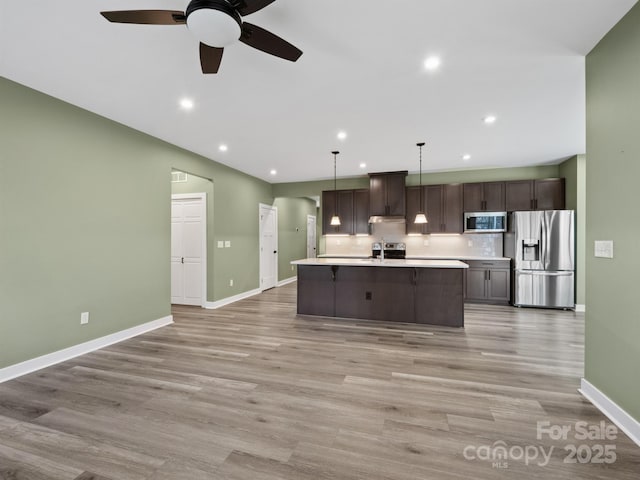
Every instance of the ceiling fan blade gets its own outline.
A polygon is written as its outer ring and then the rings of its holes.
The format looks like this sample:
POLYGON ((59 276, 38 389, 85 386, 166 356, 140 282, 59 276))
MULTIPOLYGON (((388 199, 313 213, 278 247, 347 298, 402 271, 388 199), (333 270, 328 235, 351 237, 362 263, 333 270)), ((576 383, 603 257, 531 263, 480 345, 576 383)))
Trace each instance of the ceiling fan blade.
POLYGON ((200 57, 202 72, 205 74, 214 74, 218 72, 222 58, 224 50, 223 48, 212 47, 202 43, 200 43, 200 57))
POLYGON ((258 11, 274 2, 276 0, 241 0, 236 8, 240 15, 246 16, 258 11))
POLYGON ((167 25, 186 24, 186 18, 185 13, 181 11, 161 10, 132 10, 128 11, 113 11, 101 12, 101 15, 111 22, 118 23, 146 24, 163 25, 167 25))
POLYGON ((252 24, 244 22, 242 26, 242 32, 240 41, 252 47, 272 55, 294 62, 301 56, 303 52, 293 45, 272 33, 262 28, 252 24))

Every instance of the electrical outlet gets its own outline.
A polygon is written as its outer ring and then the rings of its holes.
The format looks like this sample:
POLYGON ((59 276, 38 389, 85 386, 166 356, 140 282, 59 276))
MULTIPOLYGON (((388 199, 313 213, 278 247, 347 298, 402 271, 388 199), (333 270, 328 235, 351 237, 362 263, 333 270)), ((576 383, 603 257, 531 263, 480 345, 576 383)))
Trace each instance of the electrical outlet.
POLYGON ((230 279, 229 284, 230 287, 232 287, 234 282, 233 279, 230 279))
POLYGON ((224 244, 225 248, 231 248, 231 241, 225 241, 224 244))
POLYGON ((473 242, 472 240, 468 240, 468 247, 472 247, 473 246, 473 242))
POLYGON ((423 241, 423 245, 425 246, 429 246, 429 241, 430 240, 426 239, 423 241))
POLYGON ((295 269, 294 265, 291 265, 291 270, 294 271, 295 269))
POLYGON ((217 241, 217 248, 224 248, 224 241, 217 241))
POLYGON ((82 312, 81 315, 80 323, 81 325, 88 324, 89 322, 89 312, 82 312))

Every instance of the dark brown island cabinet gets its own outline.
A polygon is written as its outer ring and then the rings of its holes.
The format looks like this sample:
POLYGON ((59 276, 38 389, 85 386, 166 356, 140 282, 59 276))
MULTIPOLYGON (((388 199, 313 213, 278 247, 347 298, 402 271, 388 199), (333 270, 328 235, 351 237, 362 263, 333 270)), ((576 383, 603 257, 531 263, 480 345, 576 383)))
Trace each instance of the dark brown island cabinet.
POLYGON ((370 199, 369 207, 371 216, 405 216, 405 179, 408 173, 407 171, 398 171, 400 172, 369 173, 370 183, 369 191, 370 199))
POLYGON ((565 209, 565 182, 564 178, 552 178, 548 179, 513 181, 505 182, 506 211, 556 210, 565 209))
POLYGON ((511 275, 510 264, 510 260, 475 260, 471 261, 464 261, 470 266, 465 272, 465 302, 474 303, 500 304, 509 305, 511 291, 510 284, 511 275))
POLYGON ((322 228, 323 234, 338 234, 342 235, 365 234, 369 234, 369 192, 367 189, 352 190, 322 191, 322 228), (330 221, 335 212, 340 217, 341 225, 337 226, 330 225, 330 221))
POLYGON ((506 211, 505 182, 499 181, 497 182, 471 183, 463 183, 464 212, 502 212, 506 211))
POLYGON ((297 261, 297 314, 428 324, 458 327, 464 327, 463 276, 464 267, 448 268, 394 267, 360 265, 356 266, 344 265, 304 264, 305 261, 297 261))

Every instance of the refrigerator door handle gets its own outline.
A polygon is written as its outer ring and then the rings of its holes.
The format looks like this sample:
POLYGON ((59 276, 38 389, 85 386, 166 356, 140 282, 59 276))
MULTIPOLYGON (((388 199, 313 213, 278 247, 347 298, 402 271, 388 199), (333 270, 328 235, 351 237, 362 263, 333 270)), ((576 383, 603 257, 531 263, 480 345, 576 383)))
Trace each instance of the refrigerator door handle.
POLYGON ((545 270, 549 268, 549 251, 548 253, 550 242, 550 226, 548 220, 547 212, 543 212, 541 216, 541 226, 542 230, 541 235, 541 259, 543 267, 545 270))
POLYGON ((575 273, 572 271, 541 271, 523 270, 519 270, 516 272, 523 274, 537 276, 570 276, 575 273))

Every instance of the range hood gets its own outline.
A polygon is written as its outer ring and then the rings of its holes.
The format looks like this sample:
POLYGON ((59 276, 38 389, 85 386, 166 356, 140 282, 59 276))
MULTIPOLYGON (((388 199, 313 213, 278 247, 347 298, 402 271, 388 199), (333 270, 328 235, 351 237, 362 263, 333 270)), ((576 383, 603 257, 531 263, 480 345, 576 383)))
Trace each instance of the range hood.
POLYGON ((406 198, 405 179, 408 173, 407 171, 396 171, 392 172, 369 173, 370 182, 369 195, 369 224, 391 223, 400 224, 405 224, 406 204, 406 198))
POLYGON ((407 219, 403 216, 386 216, 374 215, 369 218, 368 223, 371 224, 388 223, 392 223, 405 224, 407 219))

